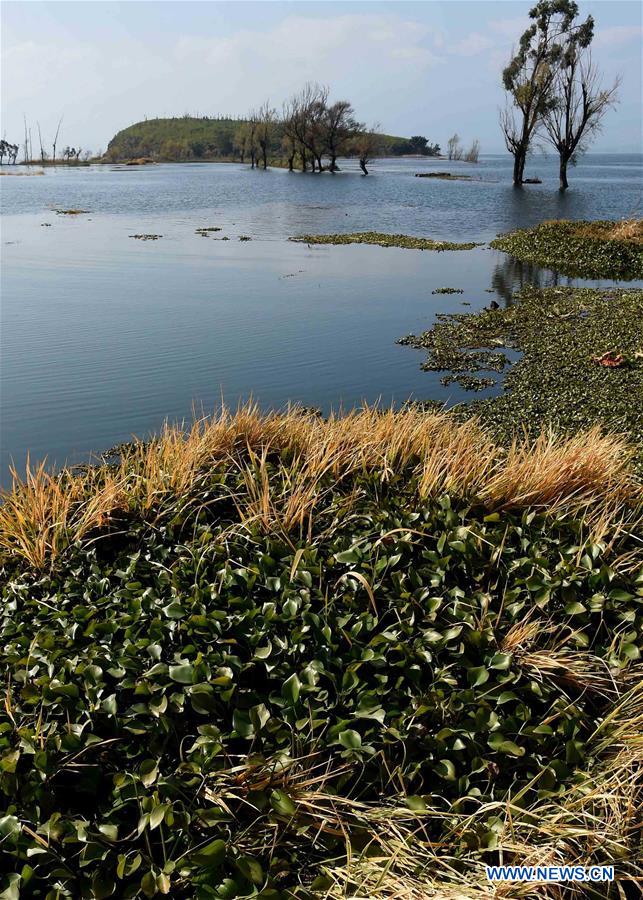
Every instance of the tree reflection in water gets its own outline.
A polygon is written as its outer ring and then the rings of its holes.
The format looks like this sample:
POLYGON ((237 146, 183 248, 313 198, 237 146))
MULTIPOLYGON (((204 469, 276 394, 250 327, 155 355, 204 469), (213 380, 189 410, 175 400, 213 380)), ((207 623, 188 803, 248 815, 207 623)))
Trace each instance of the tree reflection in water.
POLYGON ((498 253, 498 261, 494 267, 491 280, 491 286, 503 300, 506 308, 513 304, 513 295, 526 285, 532 285, 539 288, 562 286, 569 286, 574 283, 574 279, 560 274, 554 271, 542 268, 530 263, 521 261, 509 255, 498 253))

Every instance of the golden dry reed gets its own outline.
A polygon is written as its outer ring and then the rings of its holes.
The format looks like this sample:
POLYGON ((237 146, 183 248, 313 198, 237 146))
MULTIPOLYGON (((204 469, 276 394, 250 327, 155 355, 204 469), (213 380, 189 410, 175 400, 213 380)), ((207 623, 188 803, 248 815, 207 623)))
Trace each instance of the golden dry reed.
POLYGON ((244 488, 235 498, 241 522, 258 522, 266 530, 310 532, 314 507, 339 482, 357 481, 363 473, 385 482, 401 478, 416 491, 418 501, 445 493, 478 501, 490 509, 538 508, 554 512, 592 508, 607 523, 624 503, 641 500, 641 490, 630 469, 632 450, 625 439, 593 429, 572 437, 558 437, 549 432, 534 440, 518 437, 508 449, 497 445, 474 420, 459 422, 447 413, 427 413, 413 407, 399 411, 368 407, 324 419, 299 407, 265 414, 252 402, 232 411, 224 407, 218 415, 197 420, 190 428, 167 425, 150 442, 135 441, 123 450, 118 465, 89 467, 78 471, 49 472, 44 463, 34 466, 27 464, 24 478, 13 472, 13 486, 3 494, 0 509, 0 553, 21 558, 36 570, 48 565, 70 544, 89 539, 122 513, 153 520, 177 502, 199 502, 199 485, 219 467, 238 466, 244 488), (268 459, 278 459, 279 477, 269 474, 268 459))

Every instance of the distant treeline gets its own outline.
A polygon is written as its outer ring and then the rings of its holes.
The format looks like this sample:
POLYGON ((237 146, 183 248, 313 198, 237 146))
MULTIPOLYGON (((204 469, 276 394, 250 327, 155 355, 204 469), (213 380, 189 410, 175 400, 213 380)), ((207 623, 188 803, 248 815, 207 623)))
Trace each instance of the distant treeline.
POLYGON ((328 89, 308 84, 300 95, 285 104, 280 114, 267 103, 242 119, 203 116, 149 119, 132 125, 118 133, 109 143, 105 157, 114 162, 137 158, 147 158, 162 161, 236 160, 262 166, 275 165, 320 171, 324 168, 333 171, 337 169, 337 158, 347 156, 357 157, 364 171, 369 159, 375 156, 396 156, 409 155, 440 156, 440 146, 420 134, 409 138, 382 134, 376 126, 368 128, 356 120, 351 104, 347 101, 328 102, 328 89))

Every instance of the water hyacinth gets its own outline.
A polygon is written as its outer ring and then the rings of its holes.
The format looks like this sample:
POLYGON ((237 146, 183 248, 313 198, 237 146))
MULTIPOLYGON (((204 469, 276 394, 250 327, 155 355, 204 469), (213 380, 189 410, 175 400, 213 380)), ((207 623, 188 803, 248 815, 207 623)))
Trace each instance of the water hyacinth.
POLYGON ((290 238, 291 241, 312 244, 368 244, 386 247, 396 247, 408 249, 442 251, 455 250, 468 250, 481 245, 474 242, 457 243, 397 234, 390 234, 375 232, 357 232, 359 233, 312 235, 302 235, 290 238))
POLYGON ((628 280, 643 278, 643 222, 639 220, 621 221, 569 221, 562 220, 544 222, 532 228, 519 230, 500 236, 490 243, 492 248, 502 250, 523 261, 546 267, 566 275, 588 278, 606 278, 628 280))
POLYGON ((401 896, 413 885, 418 897, 478 884, 482 863, 549 857, 583 865, 617 857, 622 879, 641 876, 637 847, 643 696, 636 681, 643 641, 643 562, 636 538, 640 489, 630 469, 631 451, 623 440, 592 431, 564 441, 551 435, 502 450, 473 422, 459 423, 445 413, 367 409, 325 420, 311 410, 261 415, 254 406, 197 423, 186 432, 171 427, 144 444, 123 445, 112 465, 54 475, 40 467, 8 494, 0 511, 3 613, 0 624, 3 666, 9 675, 0 721, 0 786, 5 796, 0 861, 7 890, 75 897, 294 897, 401 896))

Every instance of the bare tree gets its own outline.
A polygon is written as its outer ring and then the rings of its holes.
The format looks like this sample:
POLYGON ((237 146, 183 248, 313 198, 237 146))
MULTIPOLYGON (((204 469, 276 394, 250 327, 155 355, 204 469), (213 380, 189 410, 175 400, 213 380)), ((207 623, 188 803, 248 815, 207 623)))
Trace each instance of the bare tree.
POLYGON ((271 107, 268 99, 260 108, 257 115, 257 131, 256 129, 257 140, 261 154, 263 170, 267 170, 267 156, 275 126, 277 119, 277 114, 275 109, 271 107))
POLYGON ((459 135, 456 133, 450 137, 447 143, 447 155, 449 160, 460 160, 462 157, 462 148, 461 148, 459 135))
POLYGON ((477 163, 479 160, 480 147, 480 143, 478 139, 474 139, 469 149, 463 157, 464 161, 472 163, 477 163))
POLYGON ((294 163, 297 151, 297 131, 296 118, 298 109, 294 98, 289 101, 285 102, 282 107, 281 125, 282 135, 282 147, 286 155, 289 171, 294 171, 294 163))
POLYGON ((358 131, 360 127, 355 117, 353 108, 350 102, 345 99, 334 103, 325 109, 321 121, 323 135, 322 138, 330 158, 330 171, 334 174, 337 169, 337 157, 345 152, 351 140, 358 131))
POLYGON ((319 172, 323 171, 322 158, 325 151, 324 140, 324 130, 322 124, 327 106, 329 88, 310 82, 305 85, 300 94, 294 97, 291 102, 296 110, 293 124, 302 160, 302 171, 306 171, 306 157, 309 156, 313 173, 316 163, 319 172))
POLYGON ((258 166, 258 154, 259 146, 257 137, 259 118, 259 113, 253 110, 248 115, 247 120, 242 127, 245 133, 244 142, 245 153, 250 157, 252 170, 258 166))
POLYGON ((52 159, 55 164, 56 158, 56 148, 60 130, 63 119, 63 117, 61 117, 58 124, 53 142, 53 154, 52 159))
POLYGON ((364 176, 369 175, 367 165, 378 150, 380 141, 379 134, 381 127, 378 122, 369 129, 363 127, 356 136, 353 145, 359 159, 359 164, 364 176))
POLYGON ((41 163, 44 164, 45 160, 45 155, 42 141, 42 137, 41 130, 39 122, 37 122, 40 149, 41 163))
POLYGON ((500 121, 507 149, 514 157, 513 183, 518 186, 523 183, 525 165, 531 142, 552 103, 552 91, 562 53, 565 36, 585 26, 575 26, 574 21, 578 13, 578 4, 572 0, 541 0, 529 12, 532 23, 521 36, 518 49, 502 73, 503 84, 508 94, 508 100, 500 121))
POLYGON ((584 152, 594 136, 600 131, 603 119, 608 110, 616 104, 620 80, 616 79, 612 86, 606 89, 601 88, 600 75, 593 63, 589 51, 590 37, 586 43, 572 41, 567 48, 557 72, 554 84, 554 101, 544 117, 544 124, 548 140, 559 154, 559 184, 562 191, 568 188, 567 168, 570 162, 574 162, 578 155, 584 152))

